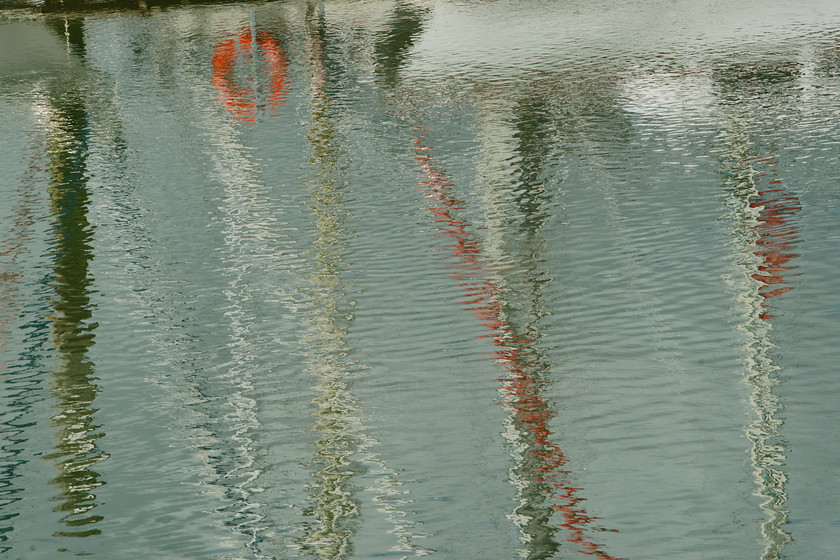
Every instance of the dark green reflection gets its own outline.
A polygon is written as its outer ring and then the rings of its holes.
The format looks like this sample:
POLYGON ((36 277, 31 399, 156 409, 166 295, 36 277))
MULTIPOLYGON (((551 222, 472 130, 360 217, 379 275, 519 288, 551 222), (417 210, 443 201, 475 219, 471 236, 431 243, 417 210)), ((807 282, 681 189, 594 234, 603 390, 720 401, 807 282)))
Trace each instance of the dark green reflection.
POLYGON ((423 25, 427 10, 399 1, 391 15, 386 29, 377 39, 375 50, 378 70, 384 78, 387 85, 394 86, 398 79, 399 71, 409 53, 410 48, 423 29, 423 25))
POLYGON ((59 36, 63 38, 69 48, 73 49, 77 55, 84 56, 85 52, 84 33, 84 18, 81 17, 53 16, 45 18, 45 22, 48 27, 59 36))
POLYGON ((61 491, 54 499, 57 503, 54 509, 63 514, 60 521, 67 527, 55 534, 62 536, 83 537, 101 533, 95 526, 103 517, 92 512, 97 505, 95 490, 104 483, 92 467, 107 456, 97 446, 96 440, 104 435, 94 421, 95 410, 92 405, 98 391, 93 364, 87 355, 94 342, 96 323, 91 321, 92 311, 91 297, 93 280, 90 273, 92 227, 88 220, 89 194, 87 186, 86 156, 89 131, 88 116, 79 92, 68 90, 54 92, 49 101, 48 148, 50 182, 49 189, 53 221, 51 250, 54 264, 52 283, 53 288, 51 321, 53 342, 58 356, 58 363, 52 377, 51 392, 56 401, 52 423, 57 428, 55 451, 47 457, 55 462, 60 474, 51 482, 61 491))

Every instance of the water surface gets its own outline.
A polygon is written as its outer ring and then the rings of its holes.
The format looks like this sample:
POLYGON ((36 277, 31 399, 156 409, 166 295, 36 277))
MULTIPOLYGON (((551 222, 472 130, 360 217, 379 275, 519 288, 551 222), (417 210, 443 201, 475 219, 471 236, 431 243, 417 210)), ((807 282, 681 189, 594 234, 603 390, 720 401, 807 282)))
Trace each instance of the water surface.
POLYGON ((840 10, 831 2, 748 1, 735 7, 708 2, 293 2, 252 3, 6 3, 0 12, 0 548, 10 558, 344 559, 349 558, 829 558, 840 546, 838 364, 838 276, 840 10))

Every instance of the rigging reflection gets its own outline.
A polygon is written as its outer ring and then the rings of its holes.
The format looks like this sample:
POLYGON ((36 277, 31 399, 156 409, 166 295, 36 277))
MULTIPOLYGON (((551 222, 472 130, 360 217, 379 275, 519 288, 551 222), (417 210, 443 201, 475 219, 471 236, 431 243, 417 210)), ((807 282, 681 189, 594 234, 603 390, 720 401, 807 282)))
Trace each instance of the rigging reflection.
POLYGON ((801 207, 799 200, 789 192, 778 174, 779 159, 772 157, 750 157, 750 141, 745 131, 737 129, 726 136, 731 159, 726 173, 725 198, 734 228, 733 235, 737 240, 735 259, 745 273, 742 279, 733 281, 733 287, 743 319, 741 329, 747 336, 746 378, 752 391, 748 400, 755 416, 745 431, 751 443, 750 456, 757 495, 766 518, 761 527, 764 549, 762 560, 779 559, 792 536, 786 527, 789 522, 786 488, 788 477, 785 467, 790 446, 782 431, 784 422, 780 415, 784 407, 774 388, 780 383, 781 366, 777 364, 772 355, 777 346, 772 340, 773 316, 770 310, 770 300, 793 289, 784 276, 793 268, 790 261, 798 255, 792 251, 798 236, 795 225, 789 220, 801 207))
MULTIPOLYGON (((539 346, 538 320, 541 315, 541 293, 543 280, 533 270, 540 256, 532 250, 540 246, 539 231, 545 218, 541 209, 545 193, 535 168, 540 163, 526 153, 521 170, 521 187, 515 205, 522 218, 521 228, 529 239, 525 278, 518 281, 504 271, 484 247, 473 226, 457 214, 467 208, 467 202, 457 198, 450 175, 433 161, 432 147, 425 142, 427 132, 418 123, 415 141, 416 161, 422 178, 418 181, 428 202, 428 209, 439 229, 451 241, 446 247, 453 257, 453 277, 462 288, 466 298, 462 303, 482 322, 497 349, 493 353, 496 362, 504 368, 506 375, 499 379, 505 405, 510 414, 506 436, 512 443, 515 466, 510 473, 511 481, 517 488, 519 503, 511 517, 520 529, 526 549, 525 557, 532 559, 552 557, 561 548, 555 536, 560 526, 567 531, 567 541, 576 544, 578 552, 606 560, 613 558, 588 534, 593 530, 602 530, 592 523, 597 519, 586 512, 567 466, 567 459, 561 448, 552 441, 549 422, 557 414, 541 392, 550 381, 546 374, 551 367, 539 346), (505 275, 516 289, 506 288, 503 279, 505 275), (556 513, 561 517, 559 527, 551 522, 556 513), (511 303, 516 300, 527 302, 520 308, 511 303)), ((523 124, 529 117, 523 114, 523 124)))
MULTIPOLYGON (((213 472, 204 482, 217 491, 223 502, 215 511, 225 516, 224 525, 237 534, 247 537, 247 550, 257 558, 274 558, 283 544, 276 539, 279 522, 276 518, 277 508, 264 497, 266 466, 261 459, 262 447, 257 435, 264 431, 259 400, 260 360, 266 349, 260 345, 260 317, 253 307, 254 301, 264 301, 259 285, 254 280, 253 271, 280 268, 285 265, 273 221, 264 219, 272 199, 260 176, 260 166, 241 139, 241 130, 230 120, 211 113, 204 125, 214 139, 205 151, 212 166, 211 176, 222 185, 223 192, 219 209, 222 215, 224 249, 221 256, 225 303, 221 311, 225 322, 225 352, 229 353, 230 362, 219 375, 195 374, 195 385, 189 388, 200 396, 192 404, 202 429, 202 443, 196 447, 213 472), (256 255, 269 255, 279 260, 261 261, 256 255)), ((250 25, 228 34, 214 47, 211 79, 220 103, 235 121, 255 122, 258 116, 277 116, 285 101, 287 61, 284 48, 274 31, 258 29, 255 10, 250 9, 250 25)), ((183 360, 181 347, 176 362, 183 360)))
POLYGON ((54 91, 50 99, 48 145, 51 210, 54 222, 52 230, 53 238, 51 249, 54 261, 52 284, 53 289, 51 322, 53 342, 60 361, 58 368, 53 372, 51 391, 57 402, 52 421, 58 430, 55 451, 47 457, 55 462, 61 474, 52 481, 61 491, 54 499, 58 504, 55 509, 63 514, 61 520, 66 529, 56 532, 59 536, 84 537, 101 533, 95 524, 104 518, 93 511, 97 505, 95 490, 104 484, 94 466, 108 456, 96 443, 104 434, 95 422, 93 403, 98 391, 93 364, 87 355, 93 345, 96 323, 92 321, 93 280, 88 267, 93 257, 91 245, 93 227, 88 220, 89 193, 87 187, 86 157, 89 132, 88 116, 79 91, 54 91))

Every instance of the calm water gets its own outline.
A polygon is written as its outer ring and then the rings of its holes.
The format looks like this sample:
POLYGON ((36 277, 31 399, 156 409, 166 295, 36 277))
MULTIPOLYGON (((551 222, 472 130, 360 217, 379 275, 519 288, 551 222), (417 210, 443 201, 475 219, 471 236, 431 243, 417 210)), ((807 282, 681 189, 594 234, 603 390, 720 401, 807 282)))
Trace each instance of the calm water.
POLYGON ((79 9, 7 1, 0 13, 0 555, 13 559, 54 559, 77 555, 105 559, 362 559, 430 556, 442 559, 827 559, 840 551, 840 148, 840 8, 835 1, 724 1, 272 2, 79 9))

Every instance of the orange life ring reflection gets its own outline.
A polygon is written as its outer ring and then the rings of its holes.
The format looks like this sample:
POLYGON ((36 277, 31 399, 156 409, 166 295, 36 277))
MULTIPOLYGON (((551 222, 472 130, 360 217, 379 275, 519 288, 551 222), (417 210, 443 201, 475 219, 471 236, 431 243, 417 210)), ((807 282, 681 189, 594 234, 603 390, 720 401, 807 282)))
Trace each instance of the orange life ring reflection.
POLYGON ((237 35, 230 35, 215 47, 212 61, 213 71, 212 82, 218 92, 220 104, 233 115, 233 119, 255 122, 258 107, 268 116, 279 116, 279 109, 286 101, 288 62, 282 45, 278 39, 267 31, 258 32, 256 36, 246 28, 237 35), (262 75, 253 75, 258 71, 262 75))

